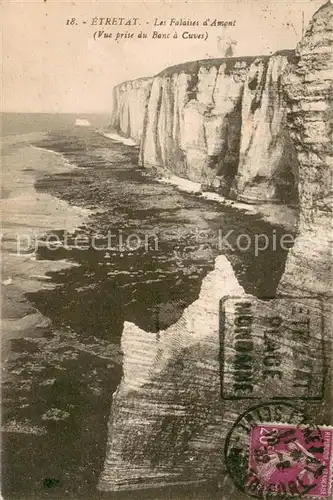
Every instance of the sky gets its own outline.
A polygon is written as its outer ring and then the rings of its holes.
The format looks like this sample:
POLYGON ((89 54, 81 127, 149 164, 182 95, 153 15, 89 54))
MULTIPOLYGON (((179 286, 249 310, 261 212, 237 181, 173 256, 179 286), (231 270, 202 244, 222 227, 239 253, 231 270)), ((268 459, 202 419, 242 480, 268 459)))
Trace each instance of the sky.
POLYGON ((302 16, 306 28, 314 12, 326 1, 320 0, 241 0, 225 1, 221 0, 205 1, 192 0, 171 2, 166 0, 98 1, 45 0, 29 1, 2 0, 1 8, 2 30, 2 110, 17 112, 84 112, 109 113, 112 106, 112 87, 123 81, 144 76, 152 76, 166 67, 193 60, 222 57, 225 43, 231 40, 236 42, 233 46, 236 56, 269 54, 282 49, 294 48, 302 36, 302 16), (123 18, 131 20, 132 26, 99 25, 95 18, 123 18), (235 26, 221 27, 205 27, 201 24, 206 19, 235 22, 235 26), (199 21, 200 27, 170 26, 170 19, 199 21), (157 30, 164 34, 170 33, 170 39, 152 39, 152 33, 157 30), (205 39, 183 38, 182 32, 202 34, 205 39), (166 26, 154 27, 155 19, 166 22, 166 26), (140 31, 147 33, 147 39, 138 39, 140 31), (139 18, 134 26, 132 18, 139 18), (117 33, 122 35, 121 39, 116 40, 117 33), (72 17, 77 24, 70 25, 72 17), (179 38, 172 38, 176 31, 179 38), (104 39, 104 33, 112 35, 104 39), (98 32, 104 32, 99 39, 98 32))

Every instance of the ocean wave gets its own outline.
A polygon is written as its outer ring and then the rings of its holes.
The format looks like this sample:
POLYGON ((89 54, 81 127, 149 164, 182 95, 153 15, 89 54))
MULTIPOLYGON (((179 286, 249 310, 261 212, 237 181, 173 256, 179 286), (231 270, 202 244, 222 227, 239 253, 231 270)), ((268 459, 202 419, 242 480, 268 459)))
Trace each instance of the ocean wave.
POLYGON ((67 159, 65 157, 62 153, 44 147, 33 145, 31 143, 30 147, 34 149, 39 150, 44 152, 49 153, 58 157, 61 158, 63 163, 65 167, 69 167, 70 168, 75 169, 79 168, 76 164, 71 162, 67 159))
POLYGON ((237 210, 241 210, 250 215, 260 215, 267 223, 278 225, 289 231, 295 231, 298 223, 298 212, 294 208, 287 206, 266 203, 261 205, 244 203, 228 199, 217 193, 205 191, 203 192, 200 184, 174 175, 169 175, 156 180, 158 182, 164 184, 169 184, 174 186, 181 191, 198 195, 199 197, 209 201, 213 201, 226 207, 230 207, 237 210))
POLYGON ((230 206, 250 212, 255 212, 255 206, 238 202, 234 202, 233 200, 229 200, 222 196, 217 193, 211 192, 203 192, 200 183, 194 182, 187 179, 182 178, 175 175, 171 175, 173 176, 163 177, 157 181, 160 183, 172 185, 176 187, 181 191, 200 195, 200 197, 210 201, 214 201, 221 204, 230 206))
POLYGON ((201 184, 179 177, 175 175, 173 175, 169 177, 163 177, 160 179, 158 179, 158 182, 164 184, 168 184, 172 185, 176 187, 180 190, 186 192, 192 193, 194 194, 201 193, 201 184))
POLYGON ((211 192, 203 192, 202 195, 203 198, 208 200, 217 202, 226 206, 230 206, 237 209, 246 211, 248 213, 257 213, 258 211, 255 206, 256 205, 247 204, 231 200, 228 199, 217 193, 211 192))
POLYGON ((99 132, 105 137, 111 139, 117 142, 123 143, 124 145, 133 146, 137 146, 137 144, 133 139, 124 137, 119 135, 115 133, 111 133, 99 132))

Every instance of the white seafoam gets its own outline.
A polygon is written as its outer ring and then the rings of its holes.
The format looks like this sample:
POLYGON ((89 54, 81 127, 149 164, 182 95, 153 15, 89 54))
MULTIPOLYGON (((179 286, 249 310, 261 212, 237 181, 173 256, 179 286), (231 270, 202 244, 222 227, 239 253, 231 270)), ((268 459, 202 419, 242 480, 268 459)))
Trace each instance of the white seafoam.
MULTIPOLYGON (((266 222, 282 227, 288 232, 293 232, 297 230, 298 216, 298 211, 290 206, 273 203, 250 204, 231 200, 217 193, 211 192, 203 192, 200 183, 192 181, 176 175, 170 172, 164 172, 161 177, 157 178, 157 182, 164 184, 169 184, 184 192, 197 195, 204 199, 218 203, 222 205, 246 212, 248 214, 260 214, 266 222)), ((130 146, 135 146, 139 145, 133 139, 127 138, 115 133, 102 133, 105 137, 130 146)))

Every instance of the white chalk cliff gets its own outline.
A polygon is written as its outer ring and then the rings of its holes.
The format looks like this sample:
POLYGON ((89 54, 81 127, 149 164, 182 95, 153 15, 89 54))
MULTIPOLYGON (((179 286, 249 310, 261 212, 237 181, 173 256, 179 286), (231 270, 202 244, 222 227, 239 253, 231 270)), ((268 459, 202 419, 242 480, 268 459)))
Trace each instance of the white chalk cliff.
POLYGON ((125 137, 130 138, 139 143, 143 134, 144 123, 144 119, 146 111, 147 102, 149 95, 152 82, 152 78, 142 78, 133 81, 125 82, 115 87, 113 91, 113 113, 112 117, 111 128, 125 137))
POLYGON ((297 162, 295 149, 289 138, 286 123, 286 104, 281 85, 281 74, 294 55, 294 51, 287 51, 267 57, 250 57, 207 60, 184 64, 169 68, 153 78, 136 80, 119 84, 114 90, 114 103, 112 127, 116 132, 135 139, 140 146, 140 161, 143 166, 174 173, 190 180, 202 183, 204 189, 216 190, 225 195, 256 202, 288 199, 295 195, 295 184, 297 173, 297 162))

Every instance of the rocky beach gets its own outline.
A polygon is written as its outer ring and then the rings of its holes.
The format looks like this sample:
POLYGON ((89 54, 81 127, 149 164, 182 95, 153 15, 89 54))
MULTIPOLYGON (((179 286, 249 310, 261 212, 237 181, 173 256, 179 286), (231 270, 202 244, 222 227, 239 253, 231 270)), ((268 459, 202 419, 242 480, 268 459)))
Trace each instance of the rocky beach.
POLYGON ((240 500, 249 498, 244 485, 249 462, 249 435, 257 421, 316 427, 332 426, 332 137, 333 5, 328 1, 315 13, 296 47, 260 55, 200 59, 170 66, 157 73, 118 84, 108 90, 112 104, 105 115, 80 114, 4 114, 3 119, 2 158, 3 167, 1 252, 2 264, 2 494, 7 500, 84 498, 109 499, 240 500), (265 320, 270 320, 268 341, 265 320))

